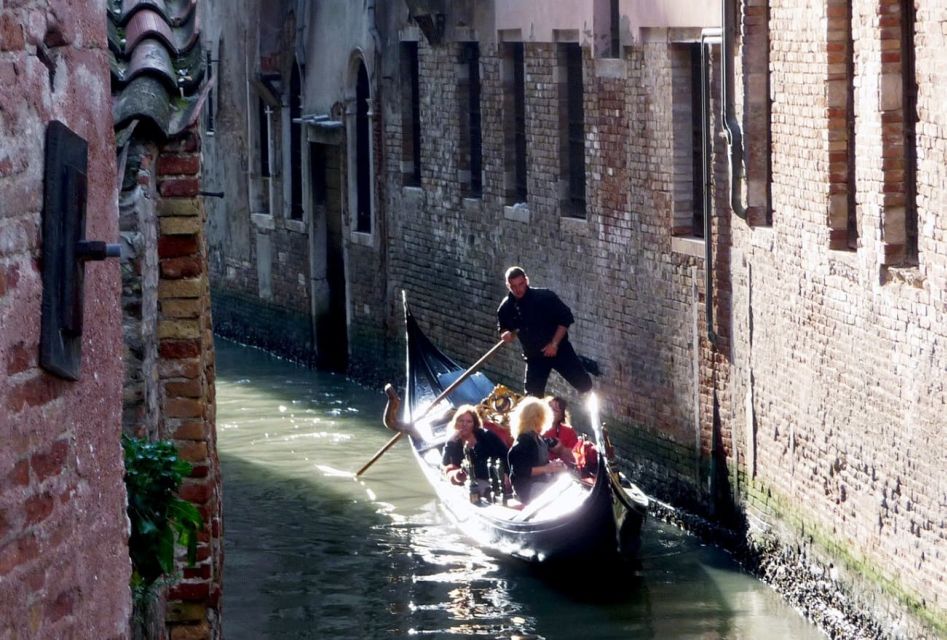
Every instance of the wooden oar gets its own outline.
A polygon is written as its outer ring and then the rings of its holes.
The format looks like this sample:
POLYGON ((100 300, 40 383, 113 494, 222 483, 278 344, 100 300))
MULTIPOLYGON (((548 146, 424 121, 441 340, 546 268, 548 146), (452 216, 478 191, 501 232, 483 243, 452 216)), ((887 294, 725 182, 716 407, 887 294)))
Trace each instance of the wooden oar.
MULTIPOLYGON (((438 404, 451 393, 463 382, 468 378, 502 347, 506 343, 501 340, 495 345, 437 396, 431 404, 414 419, 415 422, 419 421, 424 417, 438 404)), ((356 472, 355 476, 358 477, 372 465, 405 434, 402 432, 398 432, 364 465, 356 472)))

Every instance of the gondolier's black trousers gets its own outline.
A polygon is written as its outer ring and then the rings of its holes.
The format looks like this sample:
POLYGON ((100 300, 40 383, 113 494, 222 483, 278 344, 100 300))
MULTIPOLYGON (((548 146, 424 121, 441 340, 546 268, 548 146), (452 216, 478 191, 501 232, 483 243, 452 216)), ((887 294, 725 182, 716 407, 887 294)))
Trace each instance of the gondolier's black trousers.
POLYGON ((547 357, 541 354, 526 357, 525 390, 528 395, 542 398, 545 394, 545 389, 550 373, 554 369, 580 393, 584 393, 592 389, 592 379, 581 363, 574 349, 569 341, 565 339, 560 343, 556 356, 552 357, 547 357))

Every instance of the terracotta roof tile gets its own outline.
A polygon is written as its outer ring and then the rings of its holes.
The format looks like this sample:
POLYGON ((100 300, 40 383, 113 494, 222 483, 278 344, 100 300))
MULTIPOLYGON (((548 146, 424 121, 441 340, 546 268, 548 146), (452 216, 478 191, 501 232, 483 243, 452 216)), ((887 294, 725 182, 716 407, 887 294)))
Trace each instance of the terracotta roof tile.
POLYGON ((151 122, 164 136, 173 137, 193 123, 198 116, 207 89, 205 79, 195 0, 108 0, 108 35, 112 83, 114 127, 119 128, 133 120, 151 122))

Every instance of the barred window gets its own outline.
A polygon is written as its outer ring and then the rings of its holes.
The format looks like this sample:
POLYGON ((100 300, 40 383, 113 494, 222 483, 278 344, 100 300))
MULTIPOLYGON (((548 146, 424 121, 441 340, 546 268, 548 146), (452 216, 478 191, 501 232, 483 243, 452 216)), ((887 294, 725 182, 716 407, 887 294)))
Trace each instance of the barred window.
POLYGON ((401 89, 402 125, 402 165, 403 185, 408 186, 421 186, 420 112, 420 87, 418 42, 401 42, 401 69, 402 85, 401 89))

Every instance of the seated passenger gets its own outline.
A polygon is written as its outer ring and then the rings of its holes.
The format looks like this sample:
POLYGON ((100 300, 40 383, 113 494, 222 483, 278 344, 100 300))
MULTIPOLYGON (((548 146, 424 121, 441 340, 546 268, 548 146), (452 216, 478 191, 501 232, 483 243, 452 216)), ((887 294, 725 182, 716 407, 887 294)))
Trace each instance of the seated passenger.
POLYGON ((490 480, 488 460, 492 458, 500 459, 505 464, 507 452, 507 447, 497 435, 484 429, 475 407, 471 405, 461 405, 456 411, 450 425, 450 429, 453 434, 444 446, 442 460, 442 468, 452 484, 461 485, 467 481, 467 473, 461 468, 467 449, 472 449, 475 474, 476 479, 490 480))
POLYGON ((545 399, 553 414, 552 426, 542 433, 543 438, 557 441, 563 448, 562 455, 556 456, 555 452, 550 452, 550 459, 558 457, 571 466, 575 465, 573 450, 580 440, 577 433, 569 423, 571 419, 568 410, 568 403, 561 396, 547 396, 545 399))
POLYGON ((521 502, 526 503, 554 479, 554 475, 568 470, 566 464, 560 459, 549 461, 550 449, 558 455, 566 451, 561 445, 547 441, 540 434, 551 425, 552 412, 548 405, 541 399, 530 397, 519 402, 511 417, 511 424, 516 440, 508 456, 511 479, 515 493, 521 502))

